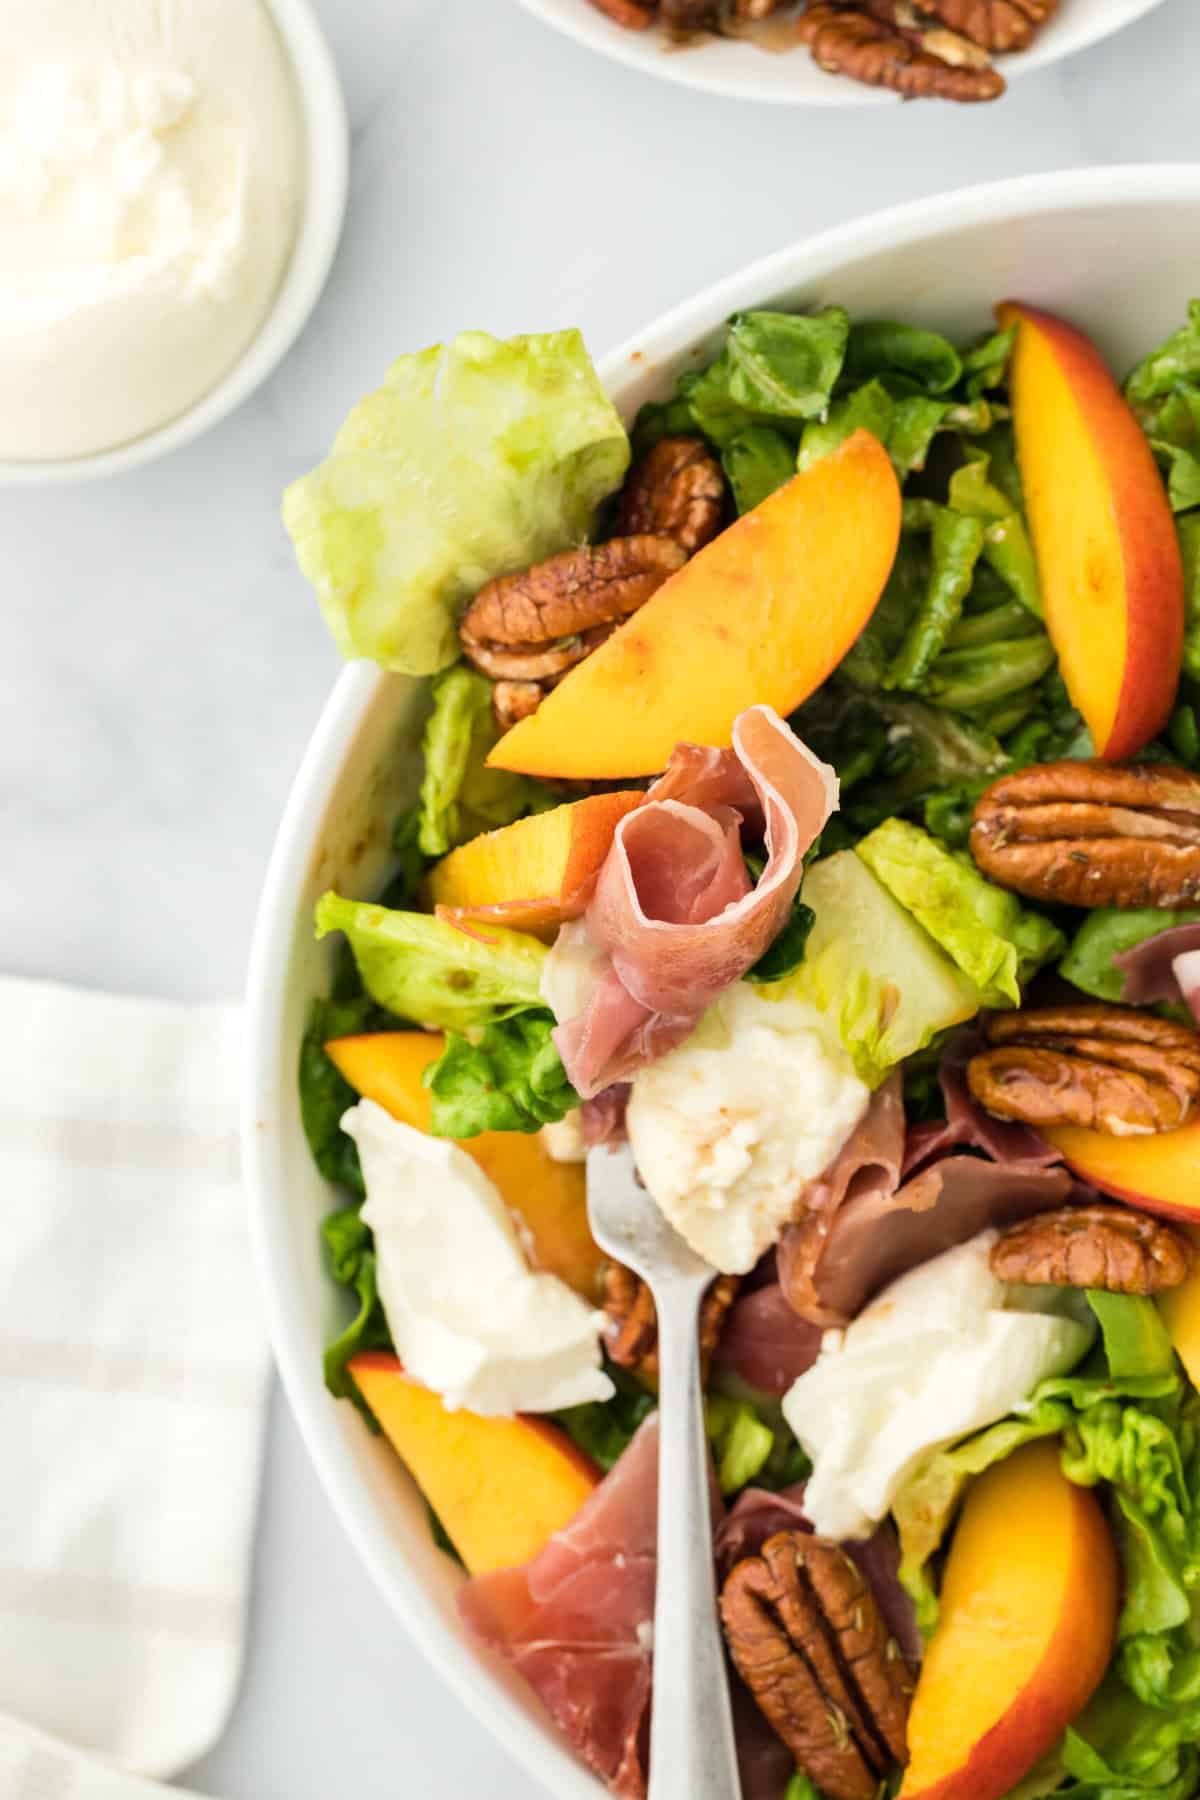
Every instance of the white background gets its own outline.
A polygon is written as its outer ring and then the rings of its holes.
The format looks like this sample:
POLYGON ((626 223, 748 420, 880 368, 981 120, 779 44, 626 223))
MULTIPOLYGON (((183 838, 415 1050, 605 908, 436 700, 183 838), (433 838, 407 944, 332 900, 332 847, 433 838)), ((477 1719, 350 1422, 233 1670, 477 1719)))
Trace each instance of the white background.
MULTIPOLYGON (((347 232, 329 290, 307 334, 269 386, 235 418, 169 462, 97 487, 0 494, 3 596, 0 936, 6 968, 95 986, 196 998, 234 995, 241 982, 257 885, 287 785, 335 670, 335 657, 277 520, 277 497, 285 482, 320 458, 340 417, 395 355, 474 325, 502 334, 578 323, 597 355, 703 284, 800 236, 896 201, 1004 175, 1103 162, 1200 158, 1200 6, 1173 0, 1138 25, 1059 69, 1021 81, 1001 105, 800 112, 694 95, 589 56, 503 0, 317 0, 342 68, 354 126, 353 190, 347 232)), ((527 1800, 529 1783, 438 1684, 375 1595, 335 1525, 281 1401, 272 1412, 245 1684, 225 1738, 189 1781, 224 1800, 527 1800)))

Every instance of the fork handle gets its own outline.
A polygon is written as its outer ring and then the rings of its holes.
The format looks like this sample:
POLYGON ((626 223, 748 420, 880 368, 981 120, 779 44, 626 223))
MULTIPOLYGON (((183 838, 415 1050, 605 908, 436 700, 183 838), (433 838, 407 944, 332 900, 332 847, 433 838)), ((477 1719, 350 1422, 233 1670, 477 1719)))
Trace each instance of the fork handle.
POLYGON ((705 1283, 661 1282, 658 1296, 659 1422, 658 1540, 654 1675, 648 1800, 740 1800, 741 1791, 711 1549, 710 1459, 704 1427, 697 1317, 705 1283))

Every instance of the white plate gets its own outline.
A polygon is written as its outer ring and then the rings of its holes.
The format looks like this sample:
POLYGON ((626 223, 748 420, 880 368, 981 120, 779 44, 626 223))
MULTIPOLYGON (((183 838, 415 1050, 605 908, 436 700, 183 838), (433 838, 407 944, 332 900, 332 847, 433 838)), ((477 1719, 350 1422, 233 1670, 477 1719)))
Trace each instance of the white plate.
MULTIPOLYGON (((743 41, 709 39, 673 49, 655 29, 640 33, 616 25, 586 0, 519 0, 529 12, 581 44, 650 75, 728 97, 776 103, 828 106, 894 105, 897 96, 819 70, 803 45, 777 54, 743 41)), ((1163 0, 1062 0, 1060 11, 1027 52, 998 58, 998 65, 1009 80, 1050 65, 1097 42, 1154 9, 1163 0)))
MULTIPOLYGON (((331 883, 360 898, 374 895, 385 872, 391 822, 414 791, 421 697, 418 685, 360 662, 342 673, 315 731, 286 807, 261 899, 249 975, 244 1151, 257 1255, 279 1367, 298 1425, 337 1512, 387 1602, 472 1712, 561 1800, 599 1800, 603 1789, 576 1762, 522 1684, 469 1638, 455 1615, 458 1569, 434 1547, 418 1492, 384 1442, 371 1437, 350 1405, 333 1401, 322 1387, 321 1350, 344 1313, 344 1298, 321 1271, 317 1226, 333 1197, 311 1164, 300 1122, 295 1080, 299 1045, 311 998, 325 991, 331 952, 313 940, 312 907, 331 883)), ((603 362, 601 376, 626 416, 670 386, 677 370, 711 348, 731 311, 756 305, 794 307, 841 301, 859 316, 891 315, 966 337, 987 326, 994 301, 1016 295, 1070 314, 1122 370, 1179 324, 1200 283, 1196 246, 1200 216, 1200 166, 1157 167, 1153 165, 1029 177, 901 207, 790 248, 733 276, 674 310, 603 362)))

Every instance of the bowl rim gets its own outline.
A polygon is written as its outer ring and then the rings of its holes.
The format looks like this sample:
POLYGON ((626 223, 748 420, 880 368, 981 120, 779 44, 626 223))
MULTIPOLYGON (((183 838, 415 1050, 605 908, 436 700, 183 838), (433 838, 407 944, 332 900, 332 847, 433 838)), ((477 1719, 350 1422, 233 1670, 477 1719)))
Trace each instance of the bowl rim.
MULTIPOLYGON (((531 16, 584 49, 671 85, 745 102, 824 109, 897 106, 902 96, 848 80, 834 79, 808 93, 769 84, 744 73, 705 62, 703 54, 670 55, 655 47, 653 34, 625 30, 583 0, 567 0, 572 10, 564 11, 564 0, 517 0, 531 16)), ((1122 10, 1118 17, 1098 15, 1081 30, 1076 42, 1036 44, 1023 53, 1005 55, 1001 60, 1006 79, 1015 80, 1055 65, 1099 43, 1154 11, 1164 0, 1119 0, 1122 10)), ((1098 9, 1114 0, 1096 0, 1098 9)))
POLYGON ((274 299, 254 337, 231 368, 188 409, 165 424, 121 445, 77 457, 43 461, 0 459, 0 487, 38 487, 81 483, 127 472, 166 455, 199 437, 234 411, 273 373, 310 319, 330 274, 345 220, 349 194, 350 131, 346 103, 335 59, 310 0, 261 0, 279 36, 293 78, 304 137, 303 158, 305 184, 295 238, 274 299))
MULTIPOLYGON (((302 889, 315 844, 313 821, 324 819, 337 789, 342 765, 370 708, 390 676, 370 662, 354 662, 338 675, 313 732, 286 802, 262 888, 247 971, 242 1147, 253 1251, 276 1363, 297 1427, 332 1508, 380 1592, 441 1679, 534 1778, 570 1800, 596 1800, 602 1788, 568 1750, 538 1733, 497 1685, 481 1656, 457 1641, 426 1594, 411 1583, 399 1590, 385 1566, 387 1539, 369 1493, 345 1451, 332 1403, 322 1385, 319 1359, 310 1358, 305 1310, 299 1287, 278 1278, 287 1263, 287 1193, 272 1172, 274 1094, 278 1089, 296 896, 302 889)), ((598 362, 600 378, 611 392, 682 342, 696 341, 753 293, 828 274, 855 257, 930 240, 959 229, 1066 209, 1179 200, 1200 202, 1199 162, 1119 165, 1011 178, 889 208, 759 258, 676 305, 598 362)))

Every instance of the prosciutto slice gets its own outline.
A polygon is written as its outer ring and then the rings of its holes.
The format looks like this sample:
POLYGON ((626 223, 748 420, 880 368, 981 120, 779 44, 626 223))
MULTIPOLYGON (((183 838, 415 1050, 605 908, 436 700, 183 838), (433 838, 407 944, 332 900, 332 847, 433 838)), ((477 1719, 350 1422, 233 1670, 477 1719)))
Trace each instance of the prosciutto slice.
MULTIPOLYGON (((620 820, 585 915, 586 941, 595 955, 580 1010, 560 1016, 555 1038, 568 1075, 582 1097, 592 1096, 683 1041, 712 1000, 756 963, 783 927, 802 880, 804 856, 838 802, 834 771, 814 757, 771 708, 755 705, 736 719, 730 751, 681 744, 642 804, 620 820), (740 830, 747 823, 763 831, 768 861, 753 887, 742 856, 740 830)), ((577 925, 564 928, 563 955, 582 955, 577 925)))
MULTIPOLYGON (((978 1038, 966 1031, 950 1046, 939 1070, 947 1119, 914 1128, 896 1152, 895 1117, 879 1091, 875 1129, 887 1133, 888 1154, 866 1162, 844 1183, 836 1164, 809 1192, 810 1211, 785 1232, 778 1251, 778 1276, 787 1301, 802 1319, 819 1326, 845 1325, 881 1289, 910 1269, 994 1226, 1000 1227, 1063 1204, 1080 1190, 1052 1148, 1027 1127, 990 1118, 968 1092, 964 1070, 978 1038)), ((853 1159, 854 1137, 837 1160, 853 1159)), ((859 1131, 872 1124, 870 1111, 859 1131)))
POLYGON ((658 1439, 657 1418, 647 1420, 621 1459, 568 1526, 527 1565, 480 1575, 459 1592, 460 1612, 471 1629, 524 1676, 584 1761, 620 1796, 643 1796, 646 1785, 657 1536, 658 1439))
POLYGON ((728 1314, 717 1357, 721 1365, 757 1391, 781 1399, 796 1380, 811 1367, 820 1351, 822 1328, 800 1318, 787 1299, 777 1280, 740 1296, 728 1314))
POLYGON ((1197 992, 1200 988, 1200 923, 1194 922, 1159 932, 1113 958, 1113 963, 1124 975, 1122 998, 1126 1003, 1140 1005, 1184 999, 1198 1019, 1197 992))

